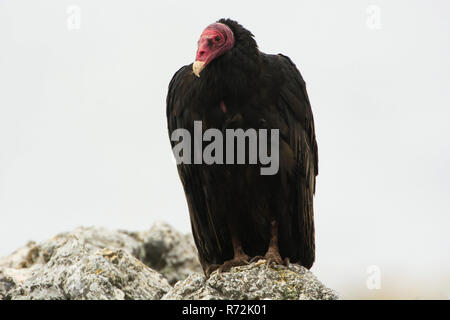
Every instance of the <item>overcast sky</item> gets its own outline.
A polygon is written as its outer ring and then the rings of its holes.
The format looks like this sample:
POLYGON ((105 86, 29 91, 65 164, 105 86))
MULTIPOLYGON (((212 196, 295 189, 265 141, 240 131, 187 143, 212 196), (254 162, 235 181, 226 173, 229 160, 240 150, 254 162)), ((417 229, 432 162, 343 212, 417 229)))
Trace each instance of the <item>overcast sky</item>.
POLYGON ((119 1, 32 1, 0 0, 0 255, 6 255, 30 240, 39 241, 80 225, 139 230, 147 229, 156 220, 165 220, 181 231, 190 232, 186 200, 171 156, 165 116, 167 86, 174 72, 194 59, 198 37, 207 25, 222 17, 234 18, 253 32, 262 52, 287 54, 297 65, 306 81, 315 119, 319 154, 319 172, 315 201, 317 256, 313 270, 322 281, 346 297, 450 297, 450 36, 450 1, 382 1, 378 0, 328 1, 119 1), (379 270, 381 278, 380 290, 370 290, 366 282, 379 270))

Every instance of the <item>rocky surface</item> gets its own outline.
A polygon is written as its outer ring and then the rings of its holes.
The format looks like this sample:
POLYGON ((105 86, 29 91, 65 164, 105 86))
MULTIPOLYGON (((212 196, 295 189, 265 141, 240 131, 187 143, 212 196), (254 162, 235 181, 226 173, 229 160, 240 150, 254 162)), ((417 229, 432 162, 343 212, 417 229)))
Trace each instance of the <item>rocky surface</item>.
POLYGON ((124 250, 99 249, 72 236, 59 246, 47 263, 35 270, 32 274, 13 289, 6 296, 15 299, 158 299, 172 288, 166 279, 159 273, 149 268, 124 250))
POLYGON ((198 300, 202 299, 207 300, 259 300, 263 299, 282 300, 334 300, 339 298, 333 290, 329 289, 319 282, 315 276, 307 269, 298 265, 292 264, 288 267, 277 265, 267 266, 265 259, 245 266, 232 268, 231 272, 219 274, 215 271, 207 280, 203 275, 196 273, 193 274, 183 281, 179 281, 162 299, 189 300, 198 300))
POLYGON ((129 233, 139 240, 141 244, 139 252, 136 257, 152 268, 163 274, 172 285, 178 281, 186 278, 193 272, 203 272, 197 257, 197 252, 192 235, 190 234, 185 235, 178 232, 169 225, 165 223, 160 222, 155 224, 147 232, 129 233))
POLYGON ((113 231, 102 228, 81 227, 70 232, 62 233, 40 243, 30 242, 10 255, 0 259, 0 299, 170 299, 337 299, 336 293, 322 285, 311 272, 302 267, 292 264, 288 267, 280 266, 266 266, 264 260, 241 267, 233 268, 231 272, 220 275, 213 273, 209 279, 205 279, 198 261, 196 251, 191 235, 181 234, 165 223, 160 222, 153 225, 149 230, 139 232, 113 231))

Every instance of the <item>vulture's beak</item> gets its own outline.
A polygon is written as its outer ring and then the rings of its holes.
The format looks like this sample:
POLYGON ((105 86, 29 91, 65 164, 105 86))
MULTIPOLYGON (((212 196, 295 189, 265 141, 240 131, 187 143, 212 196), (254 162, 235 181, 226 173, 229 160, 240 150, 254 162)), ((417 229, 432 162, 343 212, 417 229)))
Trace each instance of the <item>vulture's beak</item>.
POLYGON ((199 60, 195 61, 192 68, 193 68, 193 73, 198 77, 200 77, 200 73, 203 69, 205 65, 205 62, 203 61, 197 61, 199 60))

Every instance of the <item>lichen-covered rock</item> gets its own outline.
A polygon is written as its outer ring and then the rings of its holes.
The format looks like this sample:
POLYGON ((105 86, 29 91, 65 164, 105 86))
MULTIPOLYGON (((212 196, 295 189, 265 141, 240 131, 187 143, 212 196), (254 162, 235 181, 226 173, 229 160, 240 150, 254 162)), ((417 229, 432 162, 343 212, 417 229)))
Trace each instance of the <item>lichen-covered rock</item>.
MULTIPOLYGON (((9 275, 9 279, 13 279, 17 283, 21 283, 28 277, 34 269, 42 267, 49 262, 55 252, 68 238, 73 237, 93 247, 100 249, 122 250, 130 254, 151 268, 159 272, 172 284, 185 278, 193 272, 202 272, 197 256, 197 252, 191 235, 185 235, 177 231, 166 223, 156 222, 149 230, 140 232, 131 232, 120 230, 110 230, 99 227, 79 227, 70 232, 61 233, 50 239, 43 241, 38 244, 32 241, 8 256, 0 259, 0 270, 9 275)), ((2 290, 0 286, 0 295, 2 290)))
POLYGON ((37 264, 42 265, 47 263, 55 252, 55 249, 59 248, 62 244, 66 242, 68 238, 73 237, 83 242, 99 249, 108 248, 117 250, 121 249, 135 256, 140 253, 140 250, 143 245, 133 237, 121 231, 113 231, 99 227, 78 227, 72 231, 59 234, 50 239, 44 240, 38 244, 33 241, 28 242, 26 246, 20 248, 8 256, 0 259, 0 267, 18 269, 29 268, 37 264))
POLYGON ((79 227, 70 232, 61 233, 50 239, 43 241, 38 244, 32 241, 8 256, 0 259, 0 299, 11 298, 48 299, 119 299, 123 298, 140 299, 157 299, 170 288, 167 282, 160 280, 160 274, 148 268, 143 268, 145 263, 153 269, 157 269, 173 283, 188 276, 191 272, 200 270, 193 241, 164 223, 156 223, 150 230, 141 232, 114 231, 99 227, 79 227), (120 264, 113 269, 107 267, 108 262, 101 253, 105 251, 117 252, 120 264), (148 283, 142 287, 135 282, 123 280, 128 277, 138 279, 148 283), (155 280, 158 285, 152 289, 159 289, 153 294, 149 287, 155 280), (68 256, 61 261, 61 254, 65 250, 68 256), (72 248, 66 246, 76 240, 77 245, 72 248), (132 273, 137 267, 139 271, 139 277, 132 273), (76 292, 75 288, 84 289, 86 293, 76 292), (98 265, 93 275, 91 265, 98 265), (114 287, 114 282, 122 277, 123 279, 114 287), (116 270, 113 272, 107 273, 107 270, 116 270), (123 269, 117 269, 120 265, 123 269), (109 286, 108 281, 113 284, 109 286))
POLYGON ((287 299, 314 300, 318 299, 331 300, 338 299, 338 295, 332 290, 324 286, 310 271, 305 268, 295 264, 291 264, 287 267, 277 265, 268 267, 263 259, 259 261, 245 266, 232 268, 230 272, 222 273, 221 277, 216 271, 207 279, 201 274, 196 273, 192 274, 186 279, 177 283, 172 290, 167 293, 163 298, 167 300, 178 300, 182 299, 191 300, 203 299, 210 300, 216 299, 217 300, 227 299, 236 300, 287 299))
POLYGON ((39 254, 38 252, 39 250, 36 245, 35 241, 30 241, 23 247, 18 249, 8 256, 6 257, 0 257, 0 267, 5 268, 19 269, 31 267, 36 261, 39 254))
POLYGON ((178 281, 186 278, 193 272, 203 272, 198 259, 197 252, 192 236, 183 234, 177 231, 168 224, 163 222, 156 222, 148 231, 130 234, 140 241, 143 245, 140 254, 136 255, 139 259, 152 268, 163 274, 168 279, 169 283, 173 285, 178 281))
POLYGON ((16 282, 14 288, 6 291, 5 299, 159 299, 171 289, 166 279, 159 273, 151 269, 124 250, 101 249, 70 235, 61 245, 53 248, 52 255, 46 264, 36 270, 20 284, 16 282))
POLYGON ((5 298, 6 296, 10 290, 15 288, 16 287, 16 283, 15 280, 3 272, 3 270, 0 270, 0 300, 6 299, 5 298))
POLYGON ((140 232, 114 231, 96 227, 80 227, 70 232, 61 233, 52 238, 39 243, 31 242, 6 257, 0 259, 0 299, 172 299, 337 299, 336 293, 322 285, 310 271, 297 265, 267 267, 264 260, 241 267, 237 267, 219 277, 216 271, 209 279, 205 279, 198 261, 196 249, 191 235, 183 235, 167 224, 159 222, 154 224, 149 230, 140 232), (171 284, 176 284, 172 289, 171 284))

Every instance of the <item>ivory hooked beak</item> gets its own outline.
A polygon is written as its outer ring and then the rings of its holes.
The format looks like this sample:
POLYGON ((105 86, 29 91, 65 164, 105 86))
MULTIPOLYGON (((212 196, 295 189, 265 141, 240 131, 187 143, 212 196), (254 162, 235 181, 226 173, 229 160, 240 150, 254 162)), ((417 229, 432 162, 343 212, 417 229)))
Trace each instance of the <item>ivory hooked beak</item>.
POLYGON ((193 73, 198 77, 200 77, 200 72, 203 70, 205 62, 196 60, 198 61, 195 61, 192 68, 193 68, 193 73))

